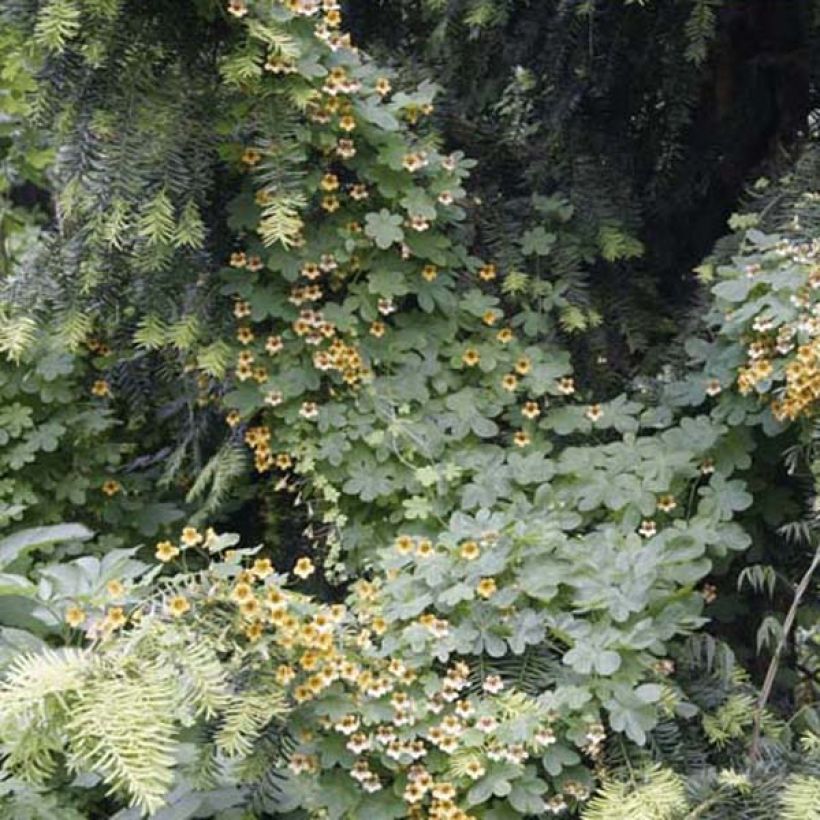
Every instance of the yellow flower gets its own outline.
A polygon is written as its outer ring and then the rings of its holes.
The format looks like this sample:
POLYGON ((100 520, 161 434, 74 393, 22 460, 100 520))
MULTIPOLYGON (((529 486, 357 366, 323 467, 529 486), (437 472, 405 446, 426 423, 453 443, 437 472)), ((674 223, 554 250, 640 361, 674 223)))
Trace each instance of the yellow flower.
POLYGON ((518 383, 518 379, 515 374, 509 373, 511 374, 507 374, 502 378, 501 385, 504 389, 510 392, 514 392, 516 390, 518 383))
POLYGON ((676 499, 671 495, 662 495, 657 502, 657 507, 664 512, 672 512, 677 506, 676 499))
POLYGON ((243 344, 250 344, 254 339, 254 334, 251 328, 247 325, 243 325, 238 328, 236 335, 238 341, 243 344))
POLYGON ((462 362, 469 367, 477 365, 480 360, 480 355, 475 348, 467 348, 462 355, 462 362))
POLYGON ((557 388, 559 392, 564 395, 572 395, 575 391, 574 379, 570 377, 563 377, 557 381, 557 388))
POLYGON ((190 603, 186 597, 182 595, 175 595, 168 603, 168 612, 174 617, 181 617, 187 613, 191 608, 190 603))
POLYGON ((76 606, 72 606, 67 609, 65 616, 66 623, 72 628, 77 628, 86 620, 86 614, 84 610, 76 606))
POLYGON ((179 548, 170 541, 163 541, 156 544, 155 557, 162 562, 168 562, 174 559, 180 552, 179 548))
POLYGON ((323 176, 320 182, 320 187, 323 191, 330 192, 337 190, 340 185, 338 177, 335 174, 329 173, 323 176))
POLYGON ((434 281, 438 275, 438 270, 435 264, 428 264, 423 267, 421 274, 426 281, 430 282, 434 281))
POLYGON ((111 629, 117 629, 123 626, 126 622, 126 617, 122 607, 113 607, 108 610, 104 623, 104 626, 111 629))
POLYGON ((284 345, 281 336, 277 335, 271 335, 266 339, 265 349, 268 354, 273 355, 281 351, 284 345))
POLYGON ((522 408, 522 415, 529 419, 534 419, 539 416, 541 412, 539 404, 534 401, 527 401, 522 408))
POLYGON ((301 557, 296 563, 293 569, 293 574, 302 579, 306 579, 312 575, 315 571, 315 567, 309 557, 301 557))
POLYGON ((183 528, 180 539, 186 547, 190 547, 195 546, 202 542, 203 536, 199 533, 197 529, 191 526, 183 528))
POLYGON ((525 447, 530 443, 531 439, 528 433, 524 431, 517 431, 514 435, 513 439, 514 443, 518 447, 525 447))
POLYGON ((274 572, 274 568, 270 559, 265 558, 263 559, 256 559, 251 570, 251 571, 255 577, 262 579, 266 578, 274 572))
POLYGON ((514 334, 511 328, 501 328, 496 335, 497 340, 502 344, 506 344, 510 342, 514 338, 514 334))
POLYGON ((479 278, 485 281, 490 281, 496 278, 497 274, 497 267, 493 264, 486 264, 479 269, 478 274, 479 278))
POLYGON ((254 642, 262 637, 263 631, 263 626, 261 622, 257 621, 246 626, 243 631, 246 637, 249 641, 254 642))
POLYGON ((101 379, 94 382, 91 388, 92 395, 99 397, 111 397, 111 391, 110 386, 106 380, 101 379))
POLYGON ((494 595, 497 590, 497 586, 496 581, 492 578, 484 578, 477 584, 476 591, 479 596, 483 598, 488 599, 494 595))
POLYGON ((520 375, 526 375, 530 372, 531 368, 531 362, 529 358, 524 355, 517 360, 515 364, 515 368, 516 372, 520 375))
POLYGON ((109 479, 104 482, 101 489, 107 496, 111 497, 119 493, 122 488, 119 482, 113 479, 109 479))
POLYGON ((228 12, 232 15, 239 18, 244 17, 248 12, 245 0, 229 0, 228 7, 228 12))
POLYGON ((247 618, 253 618, 259 614, 261 608, 259 603, 256 598, 251 597, 240 604, 240 610, 243 616, 247 618))
POLYGON ((425 538, 420 541, 417 548, 417 554, 419 557, 426 558, 435 554, 435 549, 431 540, 425 538))
POLYGON ((411 536, 407 535, 399 535, 395 541, 395 549, 402 555, 408 555, 414 550, 415 542, 411 536))
POLYGON ((600 420, 603 416, 603 410, 600 404, 595 404, 588 406, 585 412, 585 416, 591 421, 595 423, 600 420))
POLYGON ((110 597, 114 599, 120 599, 124 597, 125 593, 125 586, 118 580, 112 580, 107 583, 106 588, 110 597))
POLYGON ((253 597, 253 590, 249 583, 243 582, 238 582, 231 592, 231 599, 241 604, 253 597))
POLYGON ((459 552, 460 556, 466 560, 474 560, 478 558, 480 554, 480 550, 477 542, 473 540, 469 540, 462 544, 459 552))
POLYGON ((287 685, 295 678, 296 674, 295 670, 290 665, 283 664, 278 666, 275 673, 275 680, 281 685, 287 685))
POLYGON ((378 78, 375 84, 375 89, 377 93, 381 96, 385 96, 389 94, 392 87, 390 81, 386 78, 382 77, 378 78))
POLYGON ((242 153, 241 161, 245 164, 252 167, 260 162, 262 158, 261 153, 255 148, 248 148, 242 153))

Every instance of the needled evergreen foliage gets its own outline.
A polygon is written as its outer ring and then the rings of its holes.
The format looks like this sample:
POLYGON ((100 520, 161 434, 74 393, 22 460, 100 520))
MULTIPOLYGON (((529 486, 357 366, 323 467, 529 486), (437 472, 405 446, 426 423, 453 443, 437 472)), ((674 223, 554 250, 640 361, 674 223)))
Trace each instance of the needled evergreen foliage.
POLYGON ((816 21, 810 4, 691 2, 534 3, 516 0, 339 5, 335 0, 11 0, 0 12, 3 257, 0 299, 0 556, 0 817, 158 817, 509 820, 551 816, 648 819, 814 817, 820 788, 816 411, 820 394, 818 150, 811 136, 816 21))

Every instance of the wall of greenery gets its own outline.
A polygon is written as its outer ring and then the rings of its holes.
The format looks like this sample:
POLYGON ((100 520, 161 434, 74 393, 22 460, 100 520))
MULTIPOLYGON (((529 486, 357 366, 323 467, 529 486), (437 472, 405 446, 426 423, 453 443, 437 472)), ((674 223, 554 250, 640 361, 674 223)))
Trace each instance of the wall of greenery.
POLYGON ((662 820, 820 817, 820 757, 816 410, 820 391, 820 153, 814 137, 817 14, 812 4, 712 1, 579 3, 500 0, 338 3, 333 0, 8 0, 0 11, 0 157, 5 171, 0 206, 0 818, 357 818, 662 820))

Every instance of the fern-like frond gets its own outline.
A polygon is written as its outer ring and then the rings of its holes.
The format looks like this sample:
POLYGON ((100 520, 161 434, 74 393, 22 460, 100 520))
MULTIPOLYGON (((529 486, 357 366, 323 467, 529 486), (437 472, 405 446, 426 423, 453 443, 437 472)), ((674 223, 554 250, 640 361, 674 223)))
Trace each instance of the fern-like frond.
POLYGON ((586 806, 582 815, 583 820, 678 820, 687 807, 687 800, 683 780, 672 770, 658 765, 636 774, 630 782, 608 781, 603 784, 590 802, 586 806))
POLYGON ((796 775, 789 779, 783 792, 781 800, 781 820, 820 820, 820 777, 805 775, 796 775))
POLYGON ((251 754, 255 743, 269 723, 277 717, 285 713, 285 700, 279 691, 272 690, 268 692, 238 692, 225 710, 223 719, 215 738, 216 747, 228 757, 243 758, 251 754))
POLYGON ((77 771, 97 771, 112 790, 126 794, 130 804, 147 813, 156 812, 164 803, 165 796, 173 783, 177 744, 175 719, 176 691, 173 673, 158 665, 141 664, 138 673, 122 670, 117 675, 103 669, 89 679, 73 704, 67 728, 70 737, 69 764, 77 771))

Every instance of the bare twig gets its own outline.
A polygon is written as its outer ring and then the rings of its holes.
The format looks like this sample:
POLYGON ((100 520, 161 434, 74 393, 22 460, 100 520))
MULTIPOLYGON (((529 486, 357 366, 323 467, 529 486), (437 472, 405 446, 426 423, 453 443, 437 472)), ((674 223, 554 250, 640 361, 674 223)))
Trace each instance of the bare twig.
POLYGON ((795 590, 794 598, 784 621, 781 637, 770 662, 755 710, 753 735, 749 753, 752 759, 758 758, 762 715, 770 695, 778 669, 781 656, 792 628, 800 605, 815 571, 820 563, 820 546, 818 546, 811 564, 802 577, 795 590))

